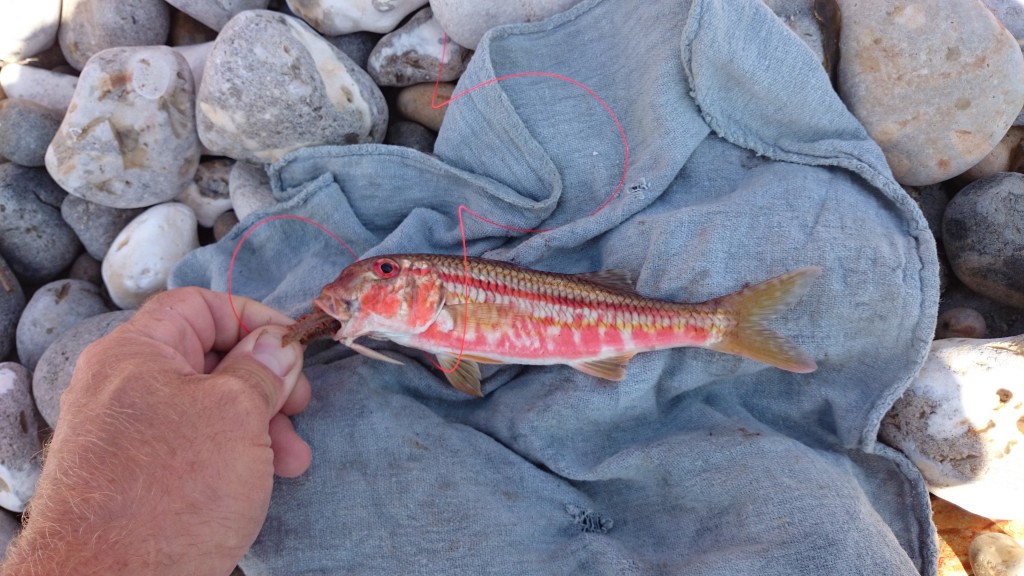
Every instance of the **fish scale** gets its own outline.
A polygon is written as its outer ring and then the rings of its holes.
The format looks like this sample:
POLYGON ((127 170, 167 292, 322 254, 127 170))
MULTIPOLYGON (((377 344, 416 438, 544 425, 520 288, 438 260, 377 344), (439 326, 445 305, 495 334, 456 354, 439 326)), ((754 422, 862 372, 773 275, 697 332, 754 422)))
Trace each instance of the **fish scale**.
POLYGON ((643 297, 622 281, 621 274, 609 272, 575 275, 533 270, 494 260, 427 254, 401 254, 369 258, 350 265, 314 301, 315 313, 300 320, 289 339, 304 341, 335 329, 333 337, 359 352, 383 360, 395 360, 354 342, 361 336, 382 339, 436 354, 450 381, 459 390, 480 395, 478 363, 567 364, 587 374, 611 380, 622 380, 628 360, 637 353, 686 346, 698 346, 751 358, 793 372, 809 372, 816 368, 814 361, 789 340, 769 329, 764 322, 794 304, 820 273, 820 267, 801 268, 705 303, 687 304, 643 297))

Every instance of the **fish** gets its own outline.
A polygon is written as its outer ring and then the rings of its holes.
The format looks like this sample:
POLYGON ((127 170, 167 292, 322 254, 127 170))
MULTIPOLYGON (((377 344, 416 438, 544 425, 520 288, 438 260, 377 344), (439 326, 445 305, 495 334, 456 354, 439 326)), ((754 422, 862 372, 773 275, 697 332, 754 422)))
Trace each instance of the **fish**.
POLYGON ((823 269, 814 265, 796 269, 724 296, 700 303, 682 303, 645 297, 636 292, 627 272, 612 270, 578 274, 565 274, 531 269, 496 260, 436 254, 392 254, 363 259, 348 266, 312 302, 313 312, 299 318, 286 335, 284 343, 329 337, 370 358, 393 363, 402 362, 355 341, 362 337, 388 341, 436 355, 437 363, 455 389, 474 396, 482 396, 479 364, 565 365, 603 380, 623 381, 628 363, 637 353, 692 346, 745 357, 789 372, 808 373, 818 368, 814 360, 789 339, 768 327, 767 321, 791 307, 802 298, 823 269))

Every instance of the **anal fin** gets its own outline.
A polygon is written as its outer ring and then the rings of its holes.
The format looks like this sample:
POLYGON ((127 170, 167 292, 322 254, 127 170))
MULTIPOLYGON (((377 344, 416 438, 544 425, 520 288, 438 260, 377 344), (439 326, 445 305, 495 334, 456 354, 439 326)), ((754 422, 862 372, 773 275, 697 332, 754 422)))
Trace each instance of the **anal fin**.
POLYGON ((467 394, 479 397, 483 396, 480 380, 480 371, 478 363, 468 359, 464 356, 460 359, 456 356, 448 354, 438 354, 437 359, 451 385, 456 389, 467 394))
POLYGON ((625 376, 625 372, 628 362, 636 353, 625 353, 617 356, 573 363, 570 366, 581 372, 595 377, 617 382, 623 380, 625 376))

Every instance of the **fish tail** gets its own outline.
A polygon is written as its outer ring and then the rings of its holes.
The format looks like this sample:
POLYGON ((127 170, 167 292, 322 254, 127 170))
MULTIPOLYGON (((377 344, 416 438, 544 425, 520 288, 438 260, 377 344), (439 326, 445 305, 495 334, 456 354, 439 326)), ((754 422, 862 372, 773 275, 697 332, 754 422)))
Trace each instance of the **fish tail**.
POLYGON ((815 361, 790 340, 767 326, 767 321, 794 305, 806 292, 812 283, 821 273, 821 267, 805 267, 787 273, 721 298, 716 303, 721 309, 731 311, 735 316, 737 324, 723 336, 721 341, 708 347, 714 350, 741 356, 792 372, 805 373, 814 371, 817 367, 815 361))

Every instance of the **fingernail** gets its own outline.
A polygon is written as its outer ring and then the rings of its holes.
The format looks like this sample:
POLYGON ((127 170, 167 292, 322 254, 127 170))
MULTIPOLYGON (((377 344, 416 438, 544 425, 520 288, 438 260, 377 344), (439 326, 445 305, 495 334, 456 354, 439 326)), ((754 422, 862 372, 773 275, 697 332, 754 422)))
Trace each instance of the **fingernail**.
POLYGON ((267 331, 259 336, 253 348, 253 357, 279 376, 284 377, 292 370, 298 359, 296 351, 294 346, 282 346, 282 335, 272 331, 267 331))

